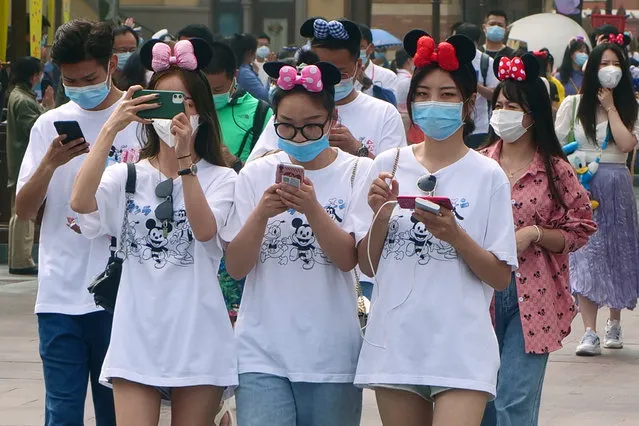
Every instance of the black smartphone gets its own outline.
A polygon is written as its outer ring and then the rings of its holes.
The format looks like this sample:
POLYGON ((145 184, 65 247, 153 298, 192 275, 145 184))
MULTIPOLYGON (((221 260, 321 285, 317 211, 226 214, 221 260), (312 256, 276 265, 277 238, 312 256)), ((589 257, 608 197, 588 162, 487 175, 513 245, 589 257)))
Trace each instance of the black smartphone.
POLYGON ((59 135, 67 135, 66 139, 61 142, 65 144, 72 141, 83 138, 84 140, 84 136, 78 122, 76 121, 56 121, 53 123, 58 134, 59 135))

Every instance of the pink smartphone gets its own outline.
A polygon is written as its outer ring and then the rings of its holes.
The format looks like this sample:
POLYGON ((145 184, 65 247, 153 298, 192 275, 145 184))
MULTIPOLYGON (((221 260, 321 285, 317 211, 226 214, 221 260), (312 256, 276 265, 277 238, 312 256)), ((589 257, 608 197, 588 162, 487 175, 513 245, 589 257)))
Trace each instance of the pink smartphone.
POLYGON ((304 179, 304 168, 301 166, 288 163, 281 163, 277 166, 275 183, 283 183, 299 188, 304 179))
POLYGON ((440 206, 452 211, 454 208, 452 203, 450 199, 446 197, 438 197, 416 196, 399 196, 397 200, 400 207, 404 209, 415 210, 415 201, 417 198, 429 201, 440 206))

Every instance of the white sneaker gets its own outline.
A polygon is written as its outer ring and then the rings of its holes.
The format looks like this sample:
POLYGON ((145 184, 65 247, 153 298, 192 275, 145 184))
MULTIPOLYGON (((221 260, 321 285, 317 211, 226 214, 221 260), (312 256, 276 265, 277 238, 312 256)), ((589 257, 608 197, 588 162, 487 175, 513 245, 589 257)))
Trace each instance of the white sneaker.
POLYGON ((612 320, 608 319, 605 329, 604 348, 613 349, 619 349, 623 348, 623 343, 622 332, 619 320, 612 320))
POLYGON ((593 356, 601 354, 600 340, 596 333, 590 328, 587 328, 585 333, 576 349, 576 355, 581 356, 593 356))

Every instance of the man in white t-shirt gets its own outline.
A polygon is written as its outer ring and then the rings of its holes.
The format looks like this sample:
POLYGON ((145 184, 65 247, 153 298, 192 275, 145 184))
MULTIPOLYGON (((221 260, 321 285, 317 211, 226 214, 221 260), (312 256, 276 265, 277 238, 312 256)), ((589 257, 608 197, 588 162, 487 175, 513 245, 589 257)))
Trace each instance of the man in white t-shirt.
MULTIPOLYGON (((35 218, 40 208, 44 205, 39 247, 38 291, 35 308, 38 319, 40 347, 46 391, 45 420, 46 425, 83 425, 87 380, 91 381, 95 416, 97 425, 116 425, 112 391, 98 383, 102 363, 109 344, 112 315, 98 308, 86 288, 106 266, 109 255, 109 239, 89 240, 83 236, 76 215, 70 208, 70 198, 74 179, 91 145, 97 138, 101 128, 118 104, 123 95, 112 83, 112 76, 117 67, 117 57, 113 53, 113 32, 109 24, 75 20, 62 25, 57 31, 51 51, 52 59, 60 68, 66 95, 71 101, 40 116, 32 128, 30 140, 20 171, 17 184, 16 214, 23 219, 35 218), (61 121, 76 121, 84 137, 73 140, 57 134, 55 123, 61 121)), ((134 126, 130 126, 119 134, 110 152, 107 164, 123 161, 136 161, 138 144, 134 126)))
MULTIPOLYGON (((360 44, 360 57, 365 75, 371 80, 373 84, 392 91, 396 96, 396 88, 398 81, 397 75, 392 71, 381 66, 374 64, 370 57, 375 51, 375 46, 373 43, 372 33, 369 27, 360 24, 359 26, 362 36, 360 44)), ((373 88, 372 86, 362 92, 372 96, 373 96, 373 88)))
MULTIPOLYGON (((400 114, 392 104, 361 93, 354 88, 354 79, 361 65, 359 54, 360 39, 361 35, 358 33, 348 40, 333 40, 327 41, 314 39, 311 48, 321 61, 333 63, 342 73, 342 82, 335 87, 335 98, 337 107, 337 124, 332 128, 329 138, 332 145, 352 154, 371 158, 386 150, 406 145, 406 136, 400 114)), ((256 145, 248 159, 250 161, 278 148, 278 139, 273 124, 273 117, 266 126, 256 145)))
MULTIPOLYGON (((474 117, 475 129, 472 135, 467 138, 466 143, 470 148, 475 148, 481 144, 485 139, 489 130, 489 122, 492 111, 491 103, 493 92, 499 82, 493 71, 494 59, 477 49, 476 54, 473 60, 473 65, 477 74, 477 88, 478 94, 475 105, 475 113, 474 117)), ((478 46, 479 41, 481 37, 481 29, 474 24, 464 23, 457 28, 455 33, 467 36, 478 46)))

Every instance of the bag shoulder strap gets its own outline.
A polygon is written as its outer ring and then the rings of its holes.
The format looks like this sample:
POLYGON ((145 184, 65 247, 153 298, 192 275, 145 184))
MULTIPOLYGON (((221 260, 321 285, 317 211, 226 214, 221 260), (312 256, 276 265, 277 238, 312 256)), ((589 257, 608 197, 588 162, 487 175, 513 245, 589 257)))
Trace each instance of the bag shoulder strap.
MULTIPOLYGON (((125 207, 123 216, 123 220, 120 238, 120 246, 124 240, 126 233, 126 227, 128 224, 128 205, 129 201, 136 190, 136 185, 137 175, 135 163, 126 163, 127 167, 127 177, 125 187, 125 207)), ((123 258, 127 254, 121 250, 121 245, 118 249, 118 239, 115 237, 111 237, 111 244, 110 248, 112 257, 116 257, 117 252, 122 252, 123 258)))
POLYGON ((572 112, 570 126, 570 131, 573 132, 574 132, 574 128, 576 117, 576 108, 577 98, 575 98, 579 95, 575 95, 572 100, 572 112))
POLYGON ((393 179, 394 179, 398 168, 398 165, 400 154, 401 147, 397 147, 396 150, 396 154, 391 174, 393 179))
POLYGON ((126 182, 125 189, 126 194, 134 194, 136 190, 136 181, 137 177, 135 163, 127 163, 127 178, 126 182))
POLYGON ((250 152, 254 148, 262 132, 267 112, 270 107, 267 103, 259 99, 257 105, 254 111, 253 121, 251 129, 245 133, 239 148, 235 155, 236 157, 240 158, 245 148, 247 142, 251 137, 250 152))
POLYGON ((357 171, 359 163, 360 158, 358 157, 353 167, 351 176, 350 181, 350 183, 351 191, 354 187, 354 185, 357 171))

